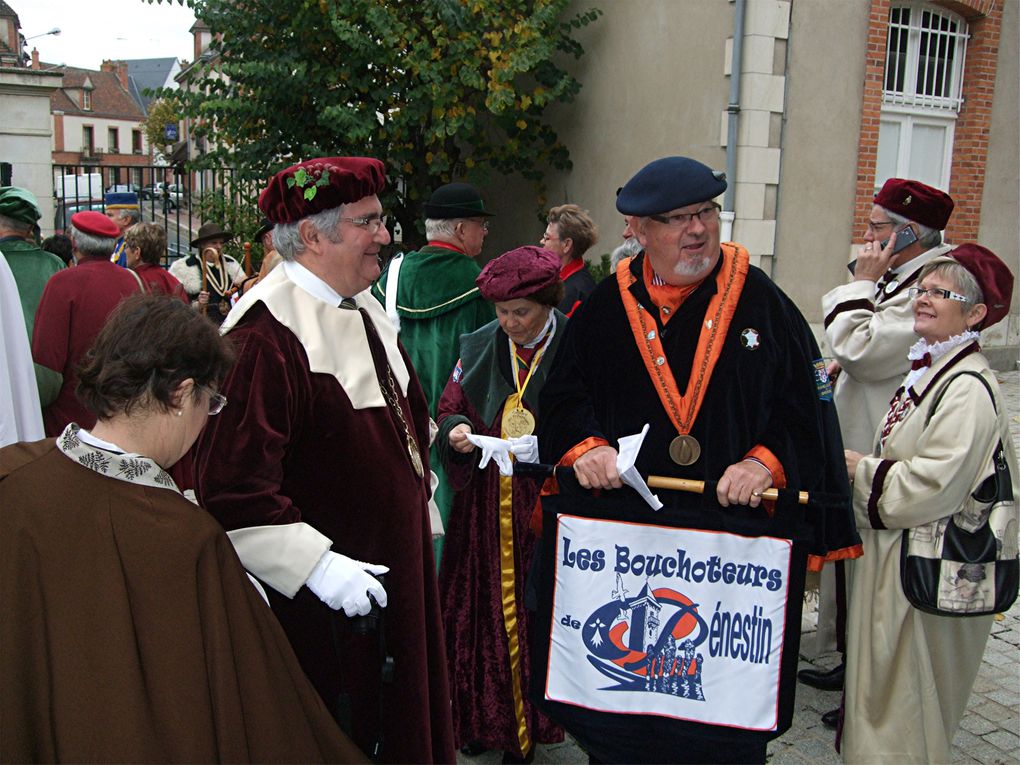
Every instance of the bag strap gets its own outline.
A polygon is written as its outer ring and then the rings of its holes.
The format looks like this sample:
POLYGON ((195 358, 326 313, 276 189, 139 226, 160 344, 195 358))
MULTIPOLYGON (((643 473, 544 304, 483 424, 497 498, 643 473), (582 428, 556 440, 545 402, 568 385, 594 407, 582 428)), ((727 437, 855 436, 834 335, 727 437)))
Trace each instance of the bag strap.
POLYGON ((965 370, 951 376, 940 389, 937 394, 932 406, 928 412, 925 421, 925 426, 927 426, 952 381, 965 375, 977 378, 986 389, 991 399, 994 411, 998 412, 994 394, 990 386, 983 376, 977 372, 970 370, 965 370))

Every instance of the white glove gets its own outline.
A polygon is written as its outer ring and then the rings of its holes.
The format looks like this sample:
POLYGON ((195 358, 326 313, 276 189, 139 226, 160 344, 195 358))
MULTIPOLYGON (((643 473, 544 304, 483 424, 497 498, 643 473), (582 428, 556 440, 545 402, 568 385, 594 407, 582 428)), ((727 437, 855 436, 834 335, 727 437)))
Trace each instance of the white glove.
POLYGON ((468 440, 481 450, 482 454, 478 469, 484 469, 491 459, 495 461, 502 476, 511 476, 513 472, 512 463, 510 459, 510 449, 511 445, 509 441, 499 438, 468 433, 466 436, 468 440))
POLYGON ((387 606, 387 595, 381 583, 370 574, 384 574, 389 571, 388 567, 361 562, 328 550, 323 555, 306 581, 308 588, 333 610, 343 610, 348 617, 367 615, 371 609, 370 594, 381 607, 387 606))
POLYGON ((526 435, 521 437, 508 439, 510 446, 510 452, 516 457, 517 461, 530 463, 537 462, 539 454, 538 447, 537 436, 533 435, 526 435))

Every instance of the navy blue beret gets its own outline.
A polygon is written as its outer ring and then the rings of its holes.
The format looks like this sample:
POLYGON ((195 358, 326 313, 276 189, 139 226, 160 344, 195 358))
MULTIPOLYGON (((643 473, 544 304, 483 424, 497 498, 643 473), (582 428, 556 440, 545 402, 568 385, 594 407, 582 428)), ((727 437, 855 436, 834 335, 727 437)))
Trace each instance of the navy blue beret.
POLYGON ((717 173, 707 166, 687 157, 673 156, 655 160, 636 173, 618 192, 616 204, 617 210, 623 215, 645 216, 659 214, 715 198, 726 190, 727 186, 724 173, 717 173))

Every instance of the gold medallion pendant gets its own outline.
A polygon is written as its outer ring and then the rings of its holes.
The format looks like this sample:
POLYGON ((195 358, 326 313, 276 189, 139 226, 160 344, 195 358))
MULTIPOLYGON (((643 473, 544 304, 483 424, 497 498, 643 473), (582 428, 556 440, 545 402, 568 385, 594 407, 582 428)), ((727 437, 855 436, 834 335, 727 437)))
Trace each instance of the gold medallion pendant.
POLYGON ((504 414, 502 422, 502 428, 504 433, 509 437, 517 438, 534 433, 536 422, 532 413, 522 408, 517 408, 509 411, 504 414))
POLYGON ((669 448, 669 454, 671 459, 677 464, 681 466, 688 466, 694 464, 700 457, 701 451, 701 447, 697 439, 690 435, 679 435, 671 441, 669 448))
POLYGON ((408 433, 407 438, 407 446, 412 465, 419 478, 424 478, 424 470, 422 460, 417 445, 408 433))

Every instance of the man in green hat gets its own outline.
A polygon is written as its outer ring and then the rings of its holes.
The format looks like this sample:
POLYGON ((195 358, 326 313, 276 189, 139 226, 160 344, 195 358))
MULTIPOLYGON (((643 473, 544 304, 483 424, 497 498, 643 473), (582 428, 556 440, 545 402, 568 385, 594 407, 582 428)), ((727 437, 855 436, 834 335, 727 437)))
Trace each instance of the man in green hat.
POLYGON ((40 248, 34 239, 33 230, 41 216, 36 198, 28 189, 12 186, 0 187, 0 248, 9 264, 17 285, 28 336, 32 337, 36 310, 40 301, 45 284, 53 274, 65 267, 59 257, 40 248))
MULTIPOLYGON (((372 289, 374 295, 384 304, 421 381, 429 406, 430 416, 435 419, 439 399, 457 361, 460 335, 472 332, 495 318, 493 306, 481 296, 475 282, 481 268, 476 262, 488 230, 488 220, 493 214, 486 210, 483 199, 474 187, 465 183, 450 183, 436 189, 424 207, 427 245, 419 250, 395 257, 372 289)), ((448 517, 452 496, 437 452, 433 451, 431 465, 439 480, 433 496, 444 526, 448 517)), ((437 567, 442 551, 442 539, 434 542, 437 567)))

